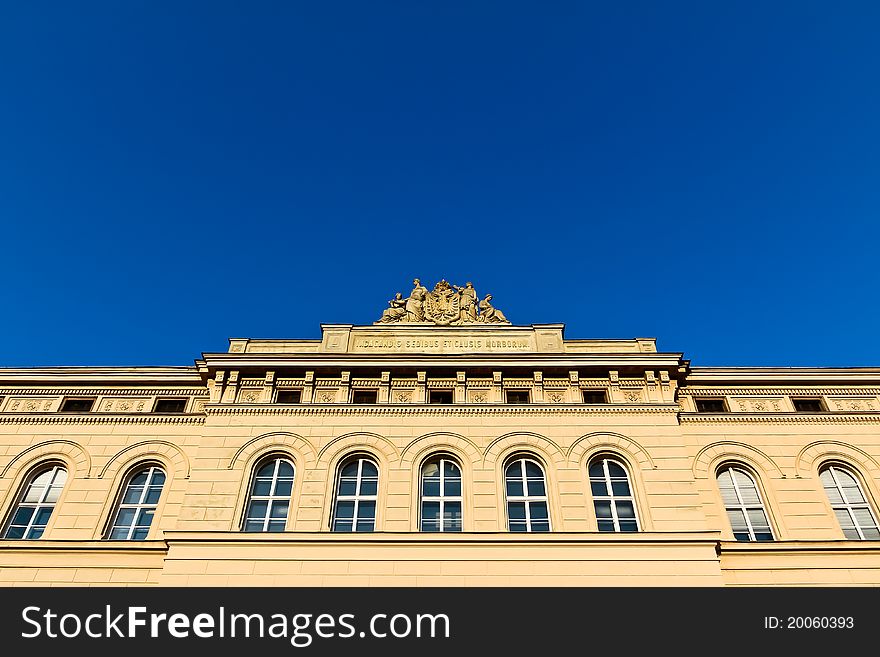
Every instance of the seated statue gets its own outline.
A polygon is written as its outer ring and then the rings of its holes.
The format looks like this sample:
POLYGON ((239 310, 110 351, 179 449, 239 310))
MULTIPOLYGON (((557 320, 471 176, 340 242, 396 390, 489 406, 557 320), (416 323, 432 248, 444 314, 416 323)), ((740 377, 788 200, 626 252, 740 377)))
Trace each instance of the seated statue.
POLYGON ((480 316, 478 320, 487 323, 509 323, 509 322, 502 312, 491 305, 492 294, 488 294, 484 299, 479 302, 480 316))
POLYGON ((402 318, 406 316, 407 313, 406 308, 407 300, 402 298, 402 293, 397 292, 394 299, 389 300, 389 308, 384 311, 379 321, 382 323, 389 323, 402 321, 402 318))

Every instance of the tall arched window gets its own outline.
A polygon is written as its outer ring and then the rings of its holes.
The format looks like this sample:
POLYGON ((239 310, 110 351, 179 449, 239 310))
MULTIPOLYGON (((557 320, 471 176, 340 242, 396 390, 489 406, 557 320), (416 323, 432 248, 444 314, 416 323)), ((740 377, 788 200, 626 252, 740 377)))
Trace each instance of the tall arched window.
POLYGON ((421 472, 421 531, 432 532, 462 532, 462 488, 461 471, 456 462, 445 456, 429 459, 423 466, 421 472))
POLYGON ((875 517, 869 504, 855 475, 845 468, 835 464, 829 464, 822 467, 820 471, 820 478, 831 505, 846 538, 856 540, 880 540, 880 533, 875 517))
POLYGON ((332 532, 369 532, 374 531, 378 490, 378 466, 368 457, 356 457, 345 462, 340 469, 337 481, 336 494, 332 526, 332 532))
POLYGON ((67 471, 62 465, 56 464, 43 467, 33 473, 23 491, 18 502, 10 516, 3 538, 8 539, 37 539, 41 537, 47 525, 67 478, 67 471))
POLYGON ((726 466, 718 471, 717 481, 735 539, 739 541, 772 541, 774 538, 762 500, 756 484, 752 477, 745 469, 735 466, 726 466))
POLYGON ((146 540, 166 478, 164 471, 158 465, 149 465, 135 470, 129 476, 115 513, 108 536, 110 540, 146 540))
POLYGON ((262 460, 255 470, 245 515, 244 532, 281 532, 285 530, 294 480, 295 469, 292 460, 281 455, 262 460))
POLYGON ((638 532, 639 528, 635 505, 626 468, 619 462, 609 457, 599 457, 592 460, 588 468, 591 490, 599 532, 638 532))
POLYGON ((540 465, 534 460, 527 457, 518 457, 510 462, 505 469, 505 476, 509 532, 539 532, 550 531, 550 523, 544 473, 540 465))

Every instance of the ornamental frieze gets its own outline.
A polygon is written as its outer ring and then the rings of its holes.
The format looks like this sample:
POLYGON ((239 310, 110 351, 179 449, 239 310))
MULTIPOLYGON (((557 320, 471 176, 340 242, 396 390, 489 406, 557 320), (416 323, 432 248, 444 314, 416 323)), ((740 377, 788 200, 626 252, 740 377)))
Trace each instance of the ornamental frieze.
POLYGON ((420 279, 413 279, 414 288, 405 299, 399 291, 388 303, 389 307, 374 324, 407 323, 433 324, 443 326, 454 326, 470 324, 511 324, 504 314, 492 304, 492 295, 488 294, 481 300, 471 282, 467 282, 463 287, 451 284, 444 279, 438 282, 430 292, 421 284, 420 279))

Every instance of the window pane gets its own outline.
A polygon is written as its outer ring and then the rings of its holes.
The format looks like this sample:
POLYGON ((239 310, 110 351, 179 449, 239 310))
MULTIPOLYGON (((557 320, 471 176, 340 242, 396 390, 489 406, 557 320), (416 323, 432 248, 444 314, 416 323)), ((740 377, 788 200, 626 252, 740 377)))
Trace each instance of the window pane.
POLYGON ((608 501, 602 501, 598 500, 594 502, 595 511, 597 518, 612 518, 611 503, 608 501))
POLYGON ((598 520, 598 527, 599 531, 604 532, 614 532, 615 530, 614 525, 612 520, 598 520))
POLYGON ((111 531, 110 536, 110 540, 124 540, 128 538, 128 527, 116 527, 111 531))
POLYGON ((440 515, 440 506, 439 502, 424 502, 422 508, 422 527, 423 531, 439 531, 440 527, 439 517, 440 515))
POLYGON ((734 536, 737 541, 743 541, 747 542, 751 540, 748 532, 734 532, 734 536))
POLYGON ((728 509, 728 515, 731 526, 734 532, 743 531, 749 531, 745 521, 745 517, 742 511, 738 509, 728 509))
POLYGON ((263 465, 257 470, 256 475, 258 477, 266 478, 270 479, 273 477, 275 470, 275 461, 271 460, 263 465))
POLYGON ((759 532, 755 531, 755 537, 756 541, 773 541, 774 539, 772 533, 768 532, 759 532))
POLYGON ((62 490, 63 490, 63 486, 59 485, 53 485, 49 490, 44 501, 46 503, 54 504, 58 499, 62 490))
POLYGON ((839 489, 835 487, 830 488, 825 488, 826 493, 832 505, 837 505, 843 503, 843 498, 839 489))
POLYGON ((613 478, 626 478, 627 476, 626 471, 618 464, 612 461, 608 461, 608 469, 609 475, 613 478))
POLYGON ((356 485, 357 483, 355 479, 347 478, 341 478, 340 481, 338 493, 341 496, 351 496, 356 495, 357 491, 356 485))
POLYGON ((854 527, 853 521, 849 513, 846 509, 835 509, 834 511, 840 525, 845 531, 854 527))
POLYGON ((14 516, 11 524, 16 525, 26 525, 28 524, 36 509, 35 507, 20 506, 14 516))
POLYGON ((253 500, 251 503, 248 516, 252 518, 266 518, 268 507, 268 501, 262 500, 253 500))
POLYGON ((545 490, 544 483, 543 479, 533 480, 535 479, 531 479, 527 481, 528 489, 528 496, 545 496, 545 490))
POLYGON ((334 524, 333 530, 340 532, 349 532, 353 531, 353 520, 337 520, 334 524))
POLYGON ((293 478, 294 474, 294 470, 292 464, 286 461, 282 460, 278 468, 278 476, 285 478, 293 478))
POLYGON ((860 488, 853 486, 848 486, 843 488, 844 498, 851 504, 864 504, 865 500, 861 493, 860 488))
POLYGON ((287 501, 274 501, 271 508, 271 518, 276 519, 286 519, 288 514, 288 510, 289 504, 287 501))
POLYGON ((130 485, 137 486, 142 486, 146 484, 148 475, 148 471, 144 470, 135 475, 130 481, 130 485))
POLYGON ((461 483, 460 479, 447 479, 444 481, 445 487, 444 495, 451 497, 457 497, 461 496, 461 483))
POLYGON ((509 523, 509 530, 512 532, 527 532, 527 527, 525 520, 511 520, 509 523))
POLYGON ((754 486, 740 487, 740 494, 742 499, 742 503, 747 506, 760 506, 761 502, 757 490, 754 486))
POLYGON ((514 478, 521 478, 522 474, 521 465, 521 461, 514 461, 506 468, 505 475, 507 479, 514 478))
POLYGON ((513 497, 518 497, 524 495, 523 490, 523 482, 520 480, 508 478, 506 485, 506 491, 508 496, 513 497))
POLYGON ((292 491, 293 479, 279 479, 276 484, 274 495, 280 497, 289 497, 292 491))
POLYGON ((538 521, 532 521, 531 530, 534 532, 550 532, 549 520, 540 520, 538 521))
POLYGON ((144 490, 143 486, 130 485, 126 490, 122 502, 125 504, 136 504, 140 503, 144 490))
POLYGON ((511 521, 520 520, 525 520, 526 516, 525 511, 525 502, 509 502, 508 505, 508 515, 511 521))
POLYGON ((253 490, 252 494, 256 496, 269 496, 271 492, 271 488, 272 480, 260 477, 258 477, 254 482, 253 490))
POLYGON ((615 496, 628 497, 630 496, 630 489, 629 485, 627 481, 612 481, 612 491, 615 496))
POLYGON ((53 509, 53 507, 40 507, 33 521, 34 525, 45 526, 48 522, 50 517, 53 509))
POLYGON ((154 509, 150 508, 142 508, 140 511, 137 522, 137 527, 149 527, 153 518, 154 513, 154 509))
POLYGON ((255 520, 249 520, 245 522, 245 527, 244 531, 249 532, 259 532, 263 530, 263 522, 255 520))
POLYGON ((750 509, 748 512, 748 517, 754 531, 761 531, 769 529, 769 525, 767 517, 762 509, 750 509))
POLYGON ((462 519, 461 502, 447 502, 444 507, 443 521, 445 530, 451 530, 460 531, 462 526, 462 519))
POLYGON ((543 478, 543 472, 541 468, 535 463, 530 461, 525 461, 526 476, 530 478, 543 478))
POLYGON ((358 507, 357 516, 359 520, 366 519, 371 519, 375 518, 375 501, 361 501, 358 507))
POLYGON ((426 478, 435 478, 439 479, 440 475, 440 470, 438 462, 432 462, 425 465, 423 469, 423 476, 426 478))
POLYGON ((358 473, 359 463, 358 459, 350 462, 343 467, 341 471, 341 477, 356 477, 358 473))
POLYGON ((638 530, 637 523, 633 520, 624 520, 619 523, 621 532, 637 532, 638 530))
POLYGON ((45 489, 46 488, 35 481, 29 486, 23 499, 22 500, 23 503, 31 503, 36 504, 40 502, 45 489))
POLYGON ((5 538, 12 539, 19 539, 24 536, 25 526, 10 526, 5 534, 5 538))
POLYGON ((125 527, 130 526, 134 523, 135 509, 127 508, 121 508, 118 513, 115 525, 119 527, 125 527))
POLYGON ((439 477, 435 479, 427 479, 423 481, 423 496, 430 497, 438 497, 440 494, 440 481, 439 477))
POLYGON ((456 464, 448 460, 444 460, 443 464, 444 466, 444 477, 460 477, 460 471, 456 464))
POLYGON ((548 518, 547 504, 544 502, 530 502, 529 510, 530 516, 532 520, 543 520, 548 518))
POLYGON ((870 528, 863 528, 863 533, 866 540, 880 540, 880 531, 876 528, 872 527, 870 528))
POLYGON ((635 514, 633 504, 628 501, 619 501, 616 508, 617 510, 617 514, 619 519, 631 519, 635 518, 635 514))
POLYGON ((860 540, 861 538, 858 532, 855 528, 845 528, 844 531, 845 538, 852 540, 860 540))
POLYGON ((270 532, 281 532, 285 531, 285 526, 286 522, 283 520, 270 520, 268 530, 270 532))
POLYGON ((863 529, 875 526, 875 523, 871 513, 867 508, 858 508, 853 510, 856 522, 859 527, 863 529))
POLYGON ((603 497, 608 495, 607 486, 605 481, 591 481, 591 491, 593 496, 603 497))
POLYGON ((148 528, 136 528, 132 533, 131 540, 145 540, 148 535, 148 528))
POLYGON ((161 495, 162 489, 161 487, 149 487, 145 498, 143 503, 150 504, 157 504, 159 500, 161 495))
POLYGON ((596 479, 604 479, 605 475, 601 459, 592 463, 589 468, 589 477, 596 479))
POLYGON ((339 501, 337 505, 336 513, 336 517, 340 519, 344 519, 353 518, 354 514, 354 501, 339 501))
POLYGON ((378 480, 374 478, 370 478, 368 479, 362 479, 361 484, 360 495, 367 496, 373 496, 377 495, 378 480))
POLYGON ((357 532, 372 532, 374 528, 374 522, 371 518, 366 520, 358 520, 357 525, 357 532))
POLYGON ((362 470, 362 477, 378 477, 378 470, 376 465, 369 461, 364 460, 362 470))
POLYGON ((833 468, 834 472, 841 487, 857 487, 856 481, 852 475, 846 471, 839 468, 833 468))

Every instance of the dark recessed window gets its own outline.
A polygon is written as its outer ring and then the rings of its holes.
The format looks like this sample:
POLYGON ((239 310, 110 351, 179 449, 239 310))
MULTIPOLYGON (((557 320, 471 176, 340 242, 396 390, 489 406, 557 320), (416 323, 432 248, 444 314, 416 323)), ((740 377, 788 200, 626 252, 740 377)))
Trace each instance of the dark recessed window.
POLYGON ((276 395, 276 403, 301 403, 301 390, 279 390, 276 395))
POLYGON ((185 399, 157 399, 154 409, 154 412, 159 413, 182 413, 185 411, 186 401, 185 399))
POLYGON ((506 400, 508 404, 529 404, 529 390, 506 390, 506 400))
POLYGON ((587 404, 602 404, 607 403, 606 394, 605 390, 583 390, 583 402, 587 404))
POLYGON ((697 411, 704 413, 722 413, 727 411, 727 410, 724 400, 719 398, 710 398, 706 399, 697 399, 695 400, 697 411))
POLYGON ((825 410, 821 399, 815 398, 809 399, 792 399, 796 412, 824 412, 825 410))
POLYGON ((377 404, 377 390, 353 390, 352 395, 352 403, 357 404, 377 404))
POLYGON ((66 399, 62 405, 61 412, 78 413, 87 413, 91 411, 95 400, 93 399, 66 399))
POLYGON ((429 395, 429 403, 434 404, 453 404, 453 391, 447 389, 445 390, 430 390, 429 395))

